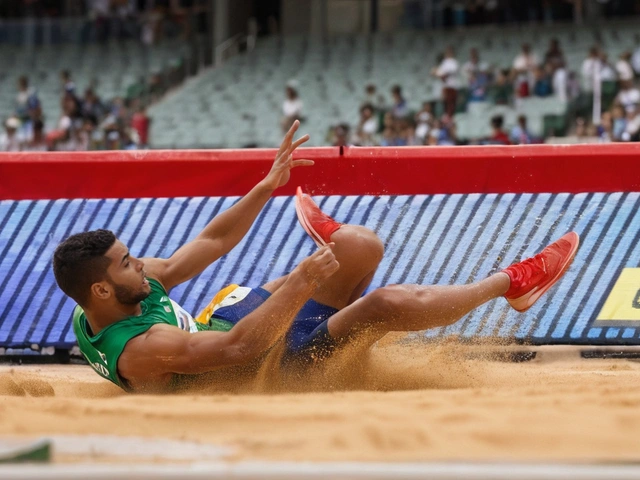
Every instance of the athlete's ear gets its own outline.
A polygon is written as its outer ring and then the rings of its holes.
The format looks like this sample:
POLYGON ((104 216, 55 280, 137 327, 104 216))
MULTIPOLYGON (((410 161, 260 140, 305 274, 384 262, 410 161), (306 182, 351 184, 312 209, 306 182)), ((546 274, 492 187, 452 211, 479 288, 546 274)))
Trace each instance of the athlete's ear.
POLYGON ((107 300, 112 294, 110 286, 107 282, 98 282, 91 285, 91 290, 92 296, 98 299, 103 300, 107 300))

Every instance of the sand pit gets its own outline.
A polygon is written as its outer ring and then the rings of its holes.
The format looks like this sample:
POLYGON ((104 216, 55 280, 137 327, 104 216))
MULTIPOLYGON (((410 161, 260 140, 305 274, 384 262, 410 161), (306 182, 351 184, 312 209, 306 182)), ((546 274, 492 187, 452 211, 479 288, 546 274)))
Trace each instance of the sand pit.
MULTIPOLYGON (((584 360, 576 356, 553 356, 519 364, 468 358, 467 347, 451 343, 437 345, 416 343, 392 343, 374 348, 368 357, 348 357, 320 374, 293 379, 274 391, 263 371, 250 380, 239 374, 231 381, 218 381, 174 396, 126 395, 97 376, 88 366, 0 366, 0 421, 4 438, 26 438, 47 435, 116 435, 229 446, 234 452, 226 458, 232 461, 257 460, 404 462, 411 461, 566 461, 589 462, 640 461, 640 363, 623 360, 584 360)), ((103 451, 88 456, 56 454, 56 462, 99 461, 119 461, 103 451)))

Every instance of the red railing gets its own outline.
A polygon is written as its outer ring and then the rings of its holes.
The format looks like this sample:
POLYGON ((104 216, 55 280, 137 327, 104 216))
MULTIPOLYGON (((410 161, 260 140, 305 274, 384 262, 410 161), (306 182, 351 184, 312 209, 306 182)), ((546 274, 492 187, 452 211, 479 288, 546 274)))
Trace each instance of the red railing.
MULTIPOLYGON (((640 191, 640 144, 610 144, 606 145, 540 145, 528 146, 414 147, 392 148, 339 147, 305 148, 298 150, 295 157, 315 159, 316 166, 294 169, 290 183, 277 191, 277 195, 292 195, 296 185, 301 185, 310 193, 327 195, 449 193, 566 192, 570 193, 593 192, 640 191)), ((275 154, 273 149, 247 149, 239 150, 64 152, 38 153, 0 153, 0 199, 118 198, 197 196, 232 196, 244 194, 268 172, 275 154)))

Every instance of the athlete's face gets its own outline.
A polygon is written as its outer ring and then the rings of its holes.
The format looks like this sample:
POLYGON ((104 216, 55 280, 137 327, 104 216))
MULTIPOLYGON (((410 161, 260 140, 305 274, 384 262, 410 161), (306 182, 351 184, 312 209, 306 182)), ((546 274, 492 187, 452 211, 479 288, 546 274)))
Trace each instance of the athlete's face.
POLYGON ((106 256, 112 260, 107 270, 107 276, 106 281, 111 287, 114 295, 118 302, 125 305, 135 305, 147 298, 151 291, 144 268, 144 264, 141 260, 131 256, 127 247, 117 239, 113 246, 107 251, 106 256))

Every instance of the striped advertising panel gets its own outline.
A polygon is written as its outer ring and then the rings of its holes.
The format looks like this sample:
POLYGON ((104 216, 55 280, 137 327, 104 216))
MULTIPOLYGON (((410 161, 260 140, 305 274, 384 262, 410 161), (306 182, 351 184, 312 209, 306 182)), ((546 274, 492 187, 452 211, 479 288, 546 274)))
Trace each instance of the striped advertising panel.
MULTIPOLYGON (((314 196, 323 210, 343 222, 365 225, 375 231, 386 245, 386 253, 370 289, 391 283, 446 284, 474 282, 515 261, 530 256, 570 229, 579 232, 582 242, 574 263, 560 283, 525 314, 517 314, 501 299, 488 303, 453 325, 424 332, 430 338, 455 334, 472 340, 492 337, 539 344, 640 344, 640 276, 638 268, 640 261, 640 193, 617 193, 551 194, 512 193, 504 194, 411 195, 395 196, 314 196)), ((32 345, 69 348, 76 342, 71 326, 72 303, 55 285, 51 264, 52 253, 58 243, 72 233, 99 228, 112 229, 137 257, 167 256, 198 233, 210 219, 233 204, 239 197, 197 197, 85 200, 0 201, 0 347, 27 348, 32 345)), ((231 282, 255 287, 290 271, 299 261, 314 251, 315 246, 297 223, 292 196, 271 198, 243 241, 232 252, 209 267, 202 275, 174 289, 170 296, 193 314, 203 308, 218 290, 231 282)))

